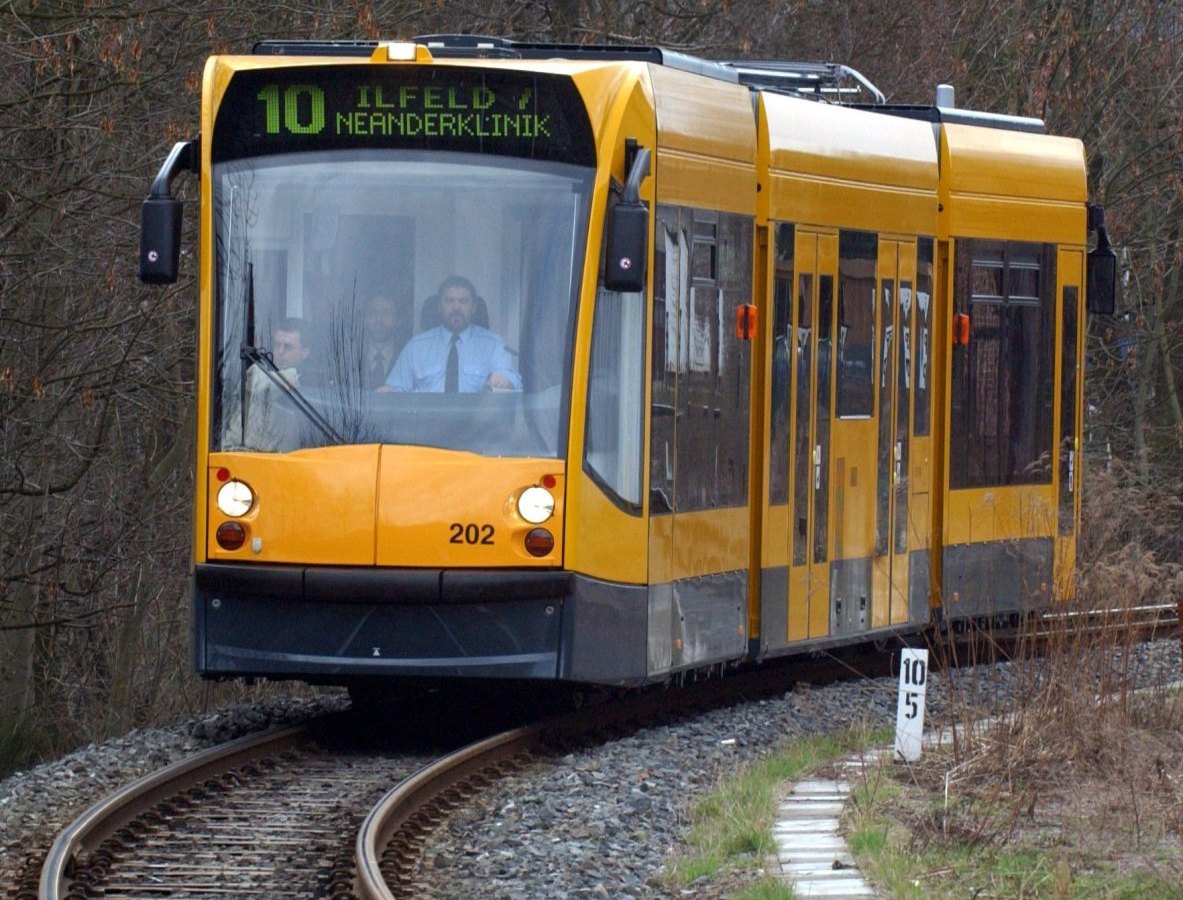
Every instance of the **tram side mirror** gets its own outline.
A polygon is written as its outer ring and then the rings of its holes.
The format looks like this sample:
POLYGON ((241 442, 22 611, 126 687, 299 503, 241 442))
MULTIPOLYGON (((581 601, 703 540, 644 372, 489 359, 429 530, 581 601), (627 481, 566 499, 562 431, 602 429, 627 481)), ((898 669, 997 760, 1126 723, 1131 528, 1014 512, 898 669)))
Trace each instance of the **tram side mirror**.
POLYGON ((1106 246, 1100 246, 1089 252, 1087 262, 1087 309, 1090 314, 1113 315, 1116 307, 1117 256, 1106 240, 1106 246))
POLYGON ((625 293, 642 292, 646 285, 646 268, 648 249, 649 211, 639 196, 640 183, 649 173, 650 149, 641 147, 635 153, 620 202, 610 209, 606 230, 604 286, 609 290, 625 293))
POLYGON ((1088 209, 1088 228, 1097 232, 1097 246, 1088 253, 1086 266, 1087 288, 1086 303, 1089 314, 1113 315, 1116 307, 1117 258, 1108 238, 1104 208, 1096 205, 1091 205, 1088 209))
POLYGON ((141 218, 140 280, 148 284, 171 284, 177 282, 182 220, 182 202, 171 197, 158 199, 150 197, 142 203, 141 218))
POLYGON ((182 220, 182 202, 171 195, 171 182, 183 170, 199 173, 199 141, 195 139, 176 143, 153 181, 149 195, 141 205, 140 280, 148 284, 170 284, 176 282, 178 275, 182 220))
POLYGON ((627 205, 620 203, 612 209, 608 225, 604 282, 606 289, 626 293, 644 291, 646 280, 648 210, 643 204, 627 205))

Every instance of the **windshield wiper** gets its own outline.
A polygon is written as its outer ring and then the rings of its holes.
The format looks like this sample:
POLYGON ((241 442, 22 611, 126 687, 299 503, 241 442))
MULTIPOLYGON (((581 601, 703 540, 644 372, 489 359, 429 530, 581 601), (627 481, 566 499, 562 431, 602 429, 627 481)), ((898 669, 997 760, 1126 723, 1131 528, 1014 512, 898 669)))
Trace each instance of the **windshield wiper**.
MULTIPOLYGON (((346 441, 303 394, 283 376, 275 364, 270 351, 260 349, 254 345, 254 334, 255 328, 253 263, 248 263, 248 268, 244 339, 240 347, 240 359, 255 365, 265 374, 270 381, 282 390, 296 408, 328 439, 336 444, 342 444, 346 441)), ((247 408, 246 404, 247 382, 247 366, 244 365, 241 387, 242 435, 246 434, 247 408)))

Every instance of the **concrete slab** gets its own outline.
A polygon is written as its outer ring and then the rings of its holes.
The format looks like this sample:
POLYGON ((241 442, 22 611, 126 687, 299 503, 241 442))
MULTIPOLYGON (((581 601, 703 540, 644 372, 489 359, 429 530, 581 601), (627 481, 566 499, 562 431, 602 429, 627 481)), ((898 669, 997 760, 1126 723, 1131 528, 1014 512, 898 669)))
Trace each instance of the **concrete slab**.
POLYGON ((791 882, 795 896, 834 899, 876 897, 876 893, 859 873, 840 830, 840 818, 851 791, 851 782, 865 778, 865 768, 877 764, 878 755, 869 753, 845 760, 842 765, 843 779, 805 779, 794 785, 778 805, 778 820, 774 828, 782 877, 791 882))

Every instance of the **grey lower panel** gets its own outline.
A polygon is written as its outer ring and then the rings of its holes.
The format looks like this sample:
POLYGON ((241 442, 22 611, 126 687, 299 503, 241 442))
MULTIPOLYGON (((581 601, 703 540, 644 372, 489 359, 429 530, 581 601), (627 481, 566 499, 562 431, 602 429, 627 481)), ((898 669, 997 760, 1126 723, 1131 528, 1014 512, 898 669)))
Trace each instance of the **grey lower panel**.
POLYGON ((958 545, 945 548, 943 552, 943 584, 942 601, 946 618, 978 617, 1033 610, 1046 604, 1053 573, 1053 540, 1048 538, 958 545))
POLYGON ((639 684, 678 670, 738 659, 747 651, 746 605, 747 573, 736 571, 647 587, 613 584, 576 575, 574 594, 564 610, 560 677, 575 681, 614 684, 639 684))
POLYGON ((789 646, 788 633, 788 567, 776 567, 761 570, 761 591, 760 608, 761 622, 759 651, 754 655, 762 655, 767 651, 782 649, 789 646))
POLYGON ((931 618, 930 606, 931 588, 931 551, 926 549, 911 552, 909 556, 909 617, 912 622, 927 623, 931 618))
MULTIPOLYGON (((747 593, 747 574, 741 570, 677 581, 672 584, 672 602, 668 614, 668 631, 662 633, 658 627, 651 628, 650 641, 664 643, 668 634, 673 646, 669 667, 650 669, 651 676, 672 670, 702 666, 725 660, 734 660, 746 651, 747 635, 746 597, 747 593)), ((659 603, 661 591, 651 590, 651 603, 659 603)))
POLYGON ((319 602, 287 597, 264 597, 198 590, 195 596, 194 650, 198 670, 207 675, 301 677, 324 680, 353 676, 428 676, 445 677, 556 678, 558 664, 561 598, 439 605, 319 602))
POLYGON ((480 590, 451 592, 438 598, 385 591, 392 580, 367 572, 349 582, 380 581, 384 591, 309 591, 307 572, 276 568, 253 571, 240 580, 234 572, 206 572, 194 582, 193 652, 196 670, 208 677, 290 677, 329 682, 361 677, 400 677, 554 679, 614 685, 637 685, 675 671, 741 657, 746 651, 746 573, 734 572, 653 587, 616 584, 564 573, 564 578, 524 582, 515 572, 506 573, 498 592, 497 573, 459 573, 481 579, 480 590))
POLYGON ((872 559, 868 558, 849 560, 837 560, 832 563, 830 569, 831 635, 853 634, 865 631, 871 626, 871 602, 873 587, 872 559))
POLYGON ((558 677, 572 681, 613 684, 634 684, 643 682, 646 674, 647 600, 648 592, 645 586, 617 584, 576 575, 573 595, 566 602, 563 614, 562 649, 558 677))

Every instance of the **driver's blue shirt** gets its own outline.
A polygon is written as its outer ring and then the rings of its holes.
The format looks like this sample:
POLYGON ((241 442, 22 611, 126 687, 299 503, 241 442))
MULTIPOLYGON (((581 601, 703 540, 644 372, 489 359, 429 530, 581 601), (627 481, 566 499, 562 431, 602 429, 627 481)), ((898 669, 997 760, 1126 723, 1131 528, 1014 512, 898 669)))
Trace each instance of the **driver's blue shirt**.
MULTIPOLYGON (((445 388, 446 368, 453 333, 441 325, 413 337, 402 350, 384 384, 397 392, 443 392, 445 388)), ((498 371, 511 382, 514 390, 521 391, 521 379, 501 338, 490 330, 471 324, 458 334, 458 392, 478 392, 486 389, 488 376, 498 371)))

